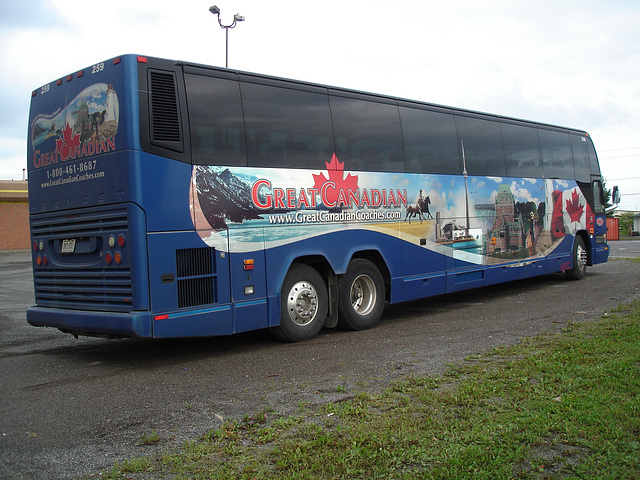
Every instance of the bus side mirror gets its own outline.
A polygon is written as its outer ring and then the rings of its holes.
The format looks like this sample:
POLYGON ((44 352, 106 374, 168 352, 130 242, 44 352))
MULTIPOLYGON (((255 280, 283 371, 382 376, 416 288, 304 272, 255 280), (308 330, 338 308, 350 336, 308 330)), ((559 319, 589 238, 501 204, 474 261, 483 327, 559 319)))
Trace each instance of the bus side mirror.
POLYGON ((613 204, 619 204, 621 199, 619 198, 621 197, 620 192, 618 186, 614 186, 612 191, 611 202, 613 204))

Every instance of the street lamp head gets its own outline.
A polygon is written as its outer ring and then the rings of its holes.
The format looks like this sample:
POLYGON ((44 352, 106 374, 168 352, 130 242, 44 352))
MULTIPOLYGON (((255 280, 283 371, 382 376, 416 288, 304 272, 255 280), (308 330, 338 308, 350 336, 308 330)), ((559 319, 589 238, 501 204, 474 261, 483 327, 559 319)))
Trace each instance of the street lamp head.
POLYGON ((220 8, 214 5, 215 6, 211 6, 209 9, 210 12, 215 15, 219 15, 220 13, 220 8))
POLYGON ((236 22, 240 22, 245 21, 245 17, 238 14, 235 14, 234 18, 236 22))

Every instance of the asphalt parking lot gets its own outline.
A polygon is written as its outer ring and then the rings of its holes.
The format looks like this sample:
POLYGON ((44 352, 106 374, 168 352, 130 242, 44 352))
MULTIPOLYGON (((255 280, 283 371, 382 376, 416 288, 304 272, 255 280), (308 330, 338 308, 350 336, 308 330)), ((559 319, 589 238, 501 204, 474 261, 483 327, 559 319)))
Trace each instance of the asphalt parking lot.
POLYGON ((587 277, 578 283, 565 280, 564 275, 551 275, 387 307, 378 328, 357 333, 326 329, 314 341, 283 345, 261 331, 229 337, 185 340, 138 341, 73 337, 52 329, 36 328, 26 324, 25 310, 34 302, 29 252, 0 253, 0 388, 3 400, 0 406, 0 479, 63 479, 97 475, 119 461, 177 446, 219 426, 224 418, 241 418, 267 406, 282 414, 297 412, 301 405, 318 405, 346 398, 356 391, 379 388, 402 376, 439 373, 450 363, 499 345, 514 344, 524 337, 562 328, 567 322, 591 320, 623 302, 640 297, 640 264, 624 258, 640 257, 640 240, 612 242, 612 261, 589 268, 587 277), (161 439, 158 445, 140 446, 140 438, 155 431, 161 439))

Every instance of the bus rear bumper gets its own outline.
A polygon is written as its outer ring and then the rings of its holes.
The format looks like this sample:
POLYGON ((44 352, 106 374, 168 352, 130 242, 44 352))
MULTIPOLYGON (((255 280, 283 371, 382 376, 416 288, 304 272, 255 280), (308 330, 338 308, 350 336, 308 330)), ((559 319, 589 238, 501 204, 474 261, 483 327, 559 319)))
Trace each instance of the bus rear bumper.
POLYGON ((115 313, 64 309, 34 306, 28 309, 26 314, 28 323, 34 326, 57 328, 66 333, 70 333, 76 336, 80 335, 106 337, 148 338, 152 336, 151 321, 151 314, 147 312, 115 313))

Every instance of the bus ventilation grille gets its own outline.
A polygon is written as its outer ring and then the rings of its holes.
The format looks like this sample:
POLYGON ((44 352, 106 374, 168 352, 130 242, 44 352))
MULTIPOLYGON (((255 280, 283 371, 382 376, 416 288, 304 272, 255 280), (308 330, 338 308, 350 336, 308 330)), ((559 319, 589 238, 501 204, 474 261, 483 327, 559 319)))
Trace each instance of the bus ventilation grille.
POLYGON ((182 144, 178 98, 176 82, 174 73, 166 72, 149 71, 151 123, 152 143, 156 145, 178 151, 182 151, 182 144))
POLYGON ((182 308, 212 304, 216 302, 216 293, 217 279, 215 265, 215 249, 204 247, 205 248, 182 249, 176 251, 177 283, 178 307, 182 308))
MULTIPOLYGON (((55 253, 56 261, 46 268, 38 268, 34 270, 34 281, 36 301, 39 306, 118 312, 128 312, 132 310, 132 280, 131 269, 127 266, 108 268, 102 267, 101 248, 95 250, 62 257, 55 253)), ((31 216, 31 230, 33 237, 45 239, 48 244, 68 238, 104 238, 111 233, 116 234, 128 231, 128 216, 126 208, 109 206, 86 209, 77 214, 54 212, 31 216)))

